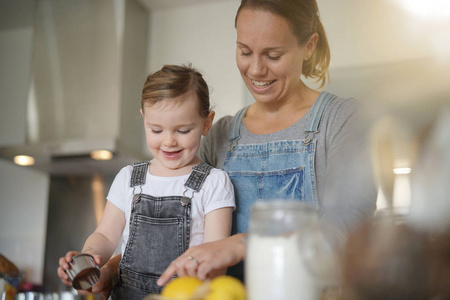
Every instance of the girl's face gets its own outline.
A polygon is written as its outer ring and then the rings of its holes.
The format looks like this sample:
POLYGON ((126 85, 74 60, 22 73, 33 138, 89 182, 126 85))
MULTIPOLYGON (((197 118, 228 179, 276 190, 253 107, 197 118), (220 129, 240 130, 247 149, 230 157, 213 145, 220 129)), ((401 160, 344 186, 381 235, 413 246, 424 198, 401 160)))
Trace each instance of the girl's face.
POLYGON ((145 104, 144 109, 141 113, 143 117, 146 136, 147 146, 154 159, 152 162, 151 170, 159 170, 155 175, 164 176, 175 176, 190 172, 190 167, 198 163, 199 161, 196 155, 199 148, 202 135, 206 135, 211 127, 214 115, 212 111, 206 119, 200 116, 198 98, 194 92, 188 92, 174 99, 164 99, 153 105, 145 104), (174 175, 172 171, 179 172, 174 175))
POLYGON ((237 65, 240 71, 242 77, 247 87, 258 102, 269 103, 274 103, 274 101, 287 101, 291 99, 298 90, 301 82, 300 77, 302 72, 303 60, 311 54, 315 46, 315 41, 313 37, 303 46, 299 45, 298 40, 294 35, 289 24, 283 17, 264 10, 254 10, 245 8, 240 11, 238 16, 236 25, 237 33, 237 44, 236 55, 237 65))

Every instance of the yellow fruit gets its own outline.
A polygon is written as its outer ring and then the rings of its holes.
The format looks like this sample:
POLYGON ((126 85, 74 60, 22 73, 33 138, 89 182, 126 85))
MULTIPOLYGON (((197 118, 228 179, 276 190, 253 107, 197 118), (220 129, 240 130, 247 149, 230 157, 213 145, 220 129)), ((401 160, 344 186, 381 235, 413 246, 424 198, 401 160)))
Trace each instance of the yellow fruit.
POLYGON ((225 276, 219 276, 212 280, 209 286, 210 291, 207 295, 204 300, 246 300, 246 291, 243 283, 239 280, 231 276, 223 275, 225 276))
POLYGON ((246 300, 246 291, 242 282, 231 276, 223 275, 212 280, 203 282, 195 277, 179 277, 174 279, 167 284, 162 291, 161 295, 164 299, 177 300, 192 300, 191 297, 195 295, 195 299, 214 300, 246 300))
POLYGON ((185 276, 187 277, 178 277, 170 281, 163 289, 161 295, 168 298, 175 300, 188 300, 197 289, 197 288, 201 286, 203 282, 197 278, 193 277, 185 276))

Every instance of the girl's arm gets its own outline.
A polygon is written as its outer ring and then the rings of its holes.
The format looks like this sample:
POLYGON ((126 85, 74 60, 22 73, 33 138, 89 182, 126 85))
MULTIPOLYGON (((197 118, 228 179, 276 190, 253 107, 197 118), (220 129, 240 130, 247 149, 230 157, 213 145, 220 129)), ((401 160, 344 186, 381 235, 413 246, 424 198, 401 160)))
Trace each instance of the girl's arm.
POLYGON ((230 236, 231 231, 233 207, 223 207, 225 208, 220 208, 212 211, 205 216, 205 221, 204 236, 203 243, 214 241, 230 236))
MULTIPOLYGON (((96 264, 100 266, 111 257, 119 241, 125 225, 125 217, 123 212, 113 204, 107 201, 101 220, 94 233, 89 236, 84 245, 82 252, 91 254, 94 258, 96 264)), ((70 251, 64 256, 59 259, 59 267, 57 271, 59 277, 60 277, 64 284, 71 285, 68 275, 65 271, 69 268, 69 263, 75 255, 80 254, 78 251, 70 251)))
POLYGON ((124 229, 125 223, 125 213, 109 201, 107 201, 103 215, 94 233, 89 236, 84 245, 82 252, 90 254, 94 256, 94 258, 99 257, 100 261, 95 262, 101 267, 113 254, 117 246, 124 229))

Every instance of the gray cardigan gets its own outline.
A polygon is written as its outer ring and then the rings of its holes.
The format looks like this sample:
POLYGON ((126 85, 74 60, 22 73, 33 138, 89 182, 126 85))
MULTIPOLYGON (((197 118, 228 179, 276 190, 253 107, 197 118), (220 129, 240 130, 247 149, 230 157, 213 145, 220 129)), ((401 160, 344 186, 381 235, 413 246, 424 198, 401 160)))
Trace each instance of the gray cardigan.
MULTIPOLYGON (((372 216, 376 208, 376 191, 371 166, 368 129, 367 123, 363 121, 363 113, 361 104, 352 98, 342 98, 336 97, 327 107, 320 125, 320 132, 316 134, 317 144, 315 162, 317 189, 321 218, 340 231, 342 238, 353 227, 366 218, 372 216)), ((203 138, 199 153, 199 158, 217 168, 222 168, 230 142, 228 136, 233 117, 227 116, 217 121, 213 126, 208 135, 203 138)), ((249 132, 243 123, 241 127, 241 137, 238 144, 257 144, 282 140, 304 139, 304 130, 308 117, 308 113, 291 126, 281 131, 265 135, 255 135, 249 132)))

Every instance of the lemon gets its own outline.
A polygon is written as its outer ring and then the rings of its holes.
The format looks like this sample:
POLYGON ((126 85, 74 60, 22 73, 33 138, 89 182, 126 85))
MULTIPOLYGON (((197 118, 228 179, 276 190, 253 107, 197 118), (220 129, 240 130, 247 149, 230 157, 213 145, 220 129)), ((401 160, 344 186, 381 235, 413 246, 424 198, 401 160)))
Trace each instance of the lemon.
POLYGON ((224 276, 219 276, 213 279, 210 283, 209 288, 209 292, 203 300, 246 300, 246 291, 243 283, 239 280, 231 276, 223 275, 224 276))
POLYGON ((163 289, 161 295, 168 298, 175 300, 188 300, 197 289, 201 286, 203 282, 199 279, 192 277, 187 276, 185 277, 178 277, 170 281, 163 289))

